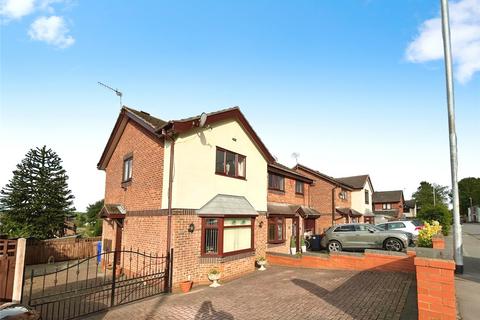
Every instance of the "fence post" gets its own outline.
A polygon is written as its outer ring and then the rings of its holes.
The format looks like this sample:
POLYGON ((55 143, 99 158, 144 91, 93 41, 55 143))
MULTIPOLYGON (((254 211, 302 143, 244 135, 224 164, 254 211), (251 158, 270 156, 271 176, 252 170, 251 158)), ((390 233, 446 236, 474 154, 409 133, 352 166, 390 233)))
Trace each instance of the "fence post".
MULTIPOLYGON (((111 299, 111 303, 110 307, 113 307, 115 302, 115 292, 116 280, 117 254, 117 250, 113 251, 113 258, 112 277, 112 282, 111 299)), ((105 272, 107 272, 106 270, 105 272)))
POLYGON ((169 270, 168 275, 169 279, 168 280, 169 287, 168 285, 168 293, 171 293, 172 291, 173 283, 173 264, 174 250, 175 249, 171 248, 169 256, 168 267, 169 270))
POLYGON ((12 298, 12 302, 20 302, 22 298, 23 284, 24 270, 25 262, 26 240, 25 238, 19 238, 17 241, 16 254, 15 267, 14 280, 12 298))

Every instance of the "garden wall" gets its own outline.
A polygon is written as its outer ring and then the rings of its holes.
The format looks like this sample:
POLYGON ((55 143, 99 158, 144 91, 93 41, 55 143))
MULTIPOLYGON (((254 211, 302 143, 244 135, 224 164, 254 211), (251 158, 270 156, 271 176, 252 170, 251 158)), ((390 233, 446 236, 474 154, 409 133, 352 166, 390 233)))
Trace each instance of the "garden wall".
POLYGON ((358 271, 371 270, 401 272, 415 272, 414 257, 416 256, 416 252, 412 250, 407 251, 407 253, 401 253, 367 249, 364 253, 355 253, 343 252, 327 254, 315 253, 306 253, 301 256, 295 256, 270 252, 267 252, 267 260, 269 264, 286 266, 310 268, 345 270, 356 270, 358 271))

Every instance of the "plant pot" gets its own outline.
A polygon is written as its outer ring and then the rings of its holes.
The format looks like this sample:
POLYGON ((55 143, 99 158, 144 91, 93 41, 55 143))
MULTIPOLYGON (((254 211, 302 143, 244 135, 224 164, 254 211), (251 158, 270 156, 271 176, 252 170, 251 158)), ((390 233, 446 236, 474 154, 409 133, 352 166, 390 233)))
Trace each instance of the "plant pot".
POLYGON ((265 266, 267 261, 265 260, 259 260, 261 261, 257 261, 257 264, 261 267, 258 270, 262 271, 266 270, 265 266))
POLYGON ((296 253, 296 248, 295 247, 291 247, 290 250, 292 255, 295 255, 296 253))
POLYGON ((218 281, 220 278, 220 274, 218 273, 216 274, 208 274, 208 276, 209 280, 213 282, 213 283, 209 286, 213 288, 221 286, 218 282, 218 281))
POLYGON ((181 282, 180 283, 180 287, 183 293, 187 293, 191 290, 193 283, 193 281, 187 281, 189 280, 181 282))
POLYGON ((302 245, 301 248, 302 252, 306 252, 307 250, 307 249, 306 245, 302 245))

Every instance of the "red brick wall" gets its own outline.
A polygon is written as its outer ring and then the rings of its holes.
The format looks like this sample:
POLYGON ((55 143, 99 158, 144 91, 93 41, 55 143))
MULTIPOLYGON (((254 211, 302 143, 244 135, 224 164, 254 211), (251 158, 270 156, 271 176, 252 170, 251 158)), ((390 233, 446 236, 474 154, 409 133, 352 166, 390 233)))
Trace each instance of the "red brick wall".
POLYGON ((126 126, 122 135, 106 168, 105 204, 123 204, 128 211, 137 210, 158 209, 161 207, 163 176, 163 169, 164 149, 162 143, 145 132, 145 130, 133 122, 129 121, 126 126), (126 189, 122 188, 123 161, 125 155, 133 153, 132 176, 132 182, 126 189))
POLYGON ((278 255, 274 253, 267 253, 267 259, 270 264, 277 265, 298 267, 322 269, 353 270, 361 271, 366 270, 388 271, 395 272, 415 272, 414 259, 415 255, 415 251, 408 251, 407 254, 400 253, 396 254, 386 254, 366 251, 363 255, 356 256, 348 255, 344 255, 343 253, 318 255, 304 255, 301 257, 282 255, 278 255))
POLYGON ((347 208, 351 207, 351 191, 343 190, 347 192, 347 199, 340 199, 339 195, 342 190, 341 188, 336 188, 335 193, 335 197, 336 198, 332 199, 332 189, 336 187, 334 184, 326 180, 318 178, 318 177, 307 172, 301 169, 297 168, 296 171, 306 176, 314 181, 314 184, 310 186, 310 206, 315 209, 321 213, 332 213, 333 211, 334 201, 335 203, 335 207, 343 207, 347 208))
POLYGON ((296 194, 295 190, 295 186, 296 180, 291 178, 285 177, 285 192, 268 189, 268 196, 267 198, 269 202, 286 203, 292 204, 309 206, 309 190, 310 186, 308 183, 304 183, 304 195, 296 194))
POLYGON ((450 260, 430 259, 422 257, 416 257, 414 262, 416 267, 418 311, 418 320, 449 319, 456 319, 455 277, 454 276, 455 265, 454 261, 450 260))
POLYGON ((265 257, 267 230, 266 216, 263 214, 258 216, 255 220, 254 238, 255 240, 255 252, 252 254, 246 254, 228 258, 229 259, 205 258, 201 258, 201 237, 202 225, 201 218, 194 214, 182 214, 173 216, 173 235, 174 257, 174 268, 173 279, 174 287, 178 286, 179 282, 187 280, 189 275, 194 284, 205 284, 210 283, 207 276, 208 272, 214 268, 221 272, 221 280, 226 280, 235 278, 255 270, 255 262, 258 257, 265 257), (188 226, 192 223, 196 226, 193 233, 188 232, 188 226), (258 225, 262 222, 262 228, 258 225))
POLYGON ((132 216, 127 213, 124 224, 122 239, 122 247, 128 250, 132 249, 134 251, 138 249, 142 252, 146 252, 148 254, 166 255, 167 229, 167 216, 153 215, 132 216))

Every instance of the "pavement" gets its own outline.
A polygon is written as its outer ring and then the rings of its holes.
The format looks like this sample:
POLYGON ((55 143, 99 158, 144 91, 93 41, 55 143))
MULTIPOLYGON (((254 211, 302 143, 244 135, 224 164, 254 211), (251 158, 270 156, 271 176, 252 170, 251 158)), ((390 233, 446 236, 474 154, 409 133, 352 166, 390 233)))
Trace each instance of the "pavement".
MULTIPOLYGON (((480 224, 464 223, 462 225, 463 241, 464 265, 464 273, 461 275, 456 274, 456 282, 455 280, 457 303, 460 317, 465 320, 476 320, 480 318, 480 224)), ((446 240, 446 245, 450 250, 453 246, 453 239, 450 235, 446 240)))
POLYGON ((186 294, 163 295, 114 308, 102 313, 96 314, 86 319, 92 320, 143 319, 288 319, 323 319, 336 320, 359 319, 393 320, 400 319, 406 303, 409 290, 414 280, 414 274, 368 271, 363 272, 353 271, 319 270, 273 266, 267 266, 267 271, 257 271, 236 280, 226 283, 219 288, 200 287, 186 294))

